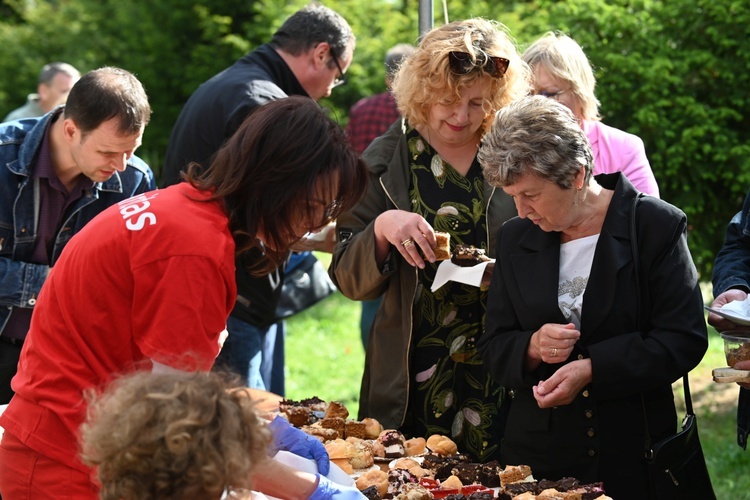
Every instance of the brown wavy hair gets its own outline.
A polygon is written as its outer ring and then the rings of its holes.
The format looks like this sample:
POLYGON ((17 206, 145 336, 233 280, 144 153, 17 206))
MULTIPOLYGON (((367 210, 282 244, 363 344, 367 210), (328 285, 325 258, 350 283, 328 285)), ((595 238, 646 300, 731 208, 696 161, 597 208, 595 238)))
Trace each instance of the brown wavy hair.
POLYGON ((311 231, 320 229, 341 213, 354 207, 364 193, 368 182, 368 169, 353 149, 342 128, 310 97, 292 96, 265 104, 249 115, 237 131, 221 149, 208 169, 201 174, 199 165, 191 165, 186 177, 196 188, 213 192, 213 199, 222 200, 229 217, 229 224, 236 243, 238 254, 260 246, 257 236, 261 227, 266 238, 265 259, 252 269, 254 274, 263 275, 276 269, 288 255, 288 250, 299 240, 294 227, 303 221, 311 231), (329 209, 326 220, 320 212, 320 201, 327 203, 329 209))
POLYGON ((252 400, 239 390, 233 390, 226 376, 215 373, 166 373, 137 372, 117 379, 101 394, 90 393, 87 420, 81 427, 82 457, 85 463, 96 468, 97 480, 101 485, 100 498, 109 500, 183 499, 188 498, 219 499, 228 486, 251 489, 250 476, 255 465, 266 459, 270 433, 258 420, 252 400))
POLYGON ((521 58, 515 43, 505 26, 496 22, 479 18, 455 21, 433 29, 426 34, 413 54, 403 62, 394 80, 393 89, 399 110, 412 127, 428 123, 430 109, 437 101, 454 102, 460 98, 461 89, 472 84, 478 79, 486 79, 488 84, 484 86, 484 109, 486 116, 480 131, 480 136, 489 131, 495 112, 511 102, 528 94, 531 88, 529 67, 521 58), (449 67, 449 53, 453 51, 469 53, 474 58, 486 55, 509 59, 508 69, 502 78, 494 78, 478 71, 456 76, 449 67))

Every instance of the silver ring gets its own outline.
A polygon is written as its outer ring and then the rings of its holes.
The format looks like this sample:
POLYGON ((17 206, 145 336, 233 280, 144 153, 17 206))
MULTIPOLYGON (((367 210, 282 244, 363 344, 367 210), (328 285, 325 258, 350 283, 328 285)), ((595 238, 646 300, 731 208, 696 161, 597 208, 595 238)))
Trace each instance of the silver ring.
POLYGON ((554 348, 553 346, 552 351, 552 357, 557 357, 557 348, 554 348))
POLYGON ((412 246, 413 246, 414 243, 412 239, 410 238, 407 239, 401 242, 401 245, 406 249, 407 249, 412 246))

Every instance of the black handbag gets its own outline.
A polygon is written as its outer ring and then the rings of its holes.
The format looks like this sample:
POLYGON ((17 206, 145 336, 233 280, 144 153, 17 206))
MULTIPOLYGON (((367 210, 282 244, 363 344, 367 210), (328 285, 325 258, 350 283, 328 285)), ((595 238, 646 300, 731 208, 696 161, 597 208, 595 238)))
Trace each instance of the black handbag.
MULTIPOLYGON (((682 430, 674 435, 652 444, 649 432, 645 400, 641 395, 643 410, 645 434, 645 455, 648 472, 651 498, 659 500, 716 500, 699 438, 696 416, 693 411, 688 375, 683 377, 686 414, 682 424, 682 430)), ((631 212, 631 240, 637 298, 637 323, 641 328, 641 304, 640 269, 637 235, 636 213, 638 204, 643 194, 639 193, 634 200, 631 212)))
MULTIPOLYGON (((649 475, 651 494, 653 499, 711 500, 716 498, 712 486, 699 437, 696 416, 693 412, 688 376, 683 377, 686 412, 681 431, 676 434, 651 445, 648 430, 648 425, 645 419, 646 439, 646 458, 649 475)), ((644 419, 646 416, 644 403, 644 419)))
POLYGON ((337 289, 331 280, 327 271, 313 253, 309 253, 296 267, 285 275, 281 294, 276 311, 276 321, 280 321, 296 314, 314 305, 333 294, 337 289))

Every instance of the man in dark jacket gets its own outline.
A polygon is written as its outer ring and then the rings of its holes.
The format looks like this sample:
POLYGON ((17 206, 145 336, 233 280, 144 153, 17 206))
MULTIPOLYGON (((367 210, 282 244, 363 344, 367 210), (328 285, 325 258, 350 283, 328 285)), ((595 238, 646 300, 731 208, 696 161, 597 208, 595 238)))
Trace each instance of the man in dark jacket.
MULTIPOLYGON (((7 404, 13 395, 10 382, 16 371, 20 354, 37 297, 49 271, 72 236, 107 207, 156 187, 151 169, 132 153, 140 146, 144 129, 150 118, 151 111, 146 94, 140 82, 130 73, 122 69, 106 67, 88 73, 73 86, 66 103, 40 118, 29 118, 0 125, 0 307, 0 404, 7 404)), ((93 284, 98 277, 91 276, 93 284)))
MULTIPOLYGON (((308 96, 316 100, 329 96, 333 88, 345 82, 344 74, 352 60, 355 43, 354 34, 344 18, 329 8, 316 4, 311 4, 289 17, 275 33, 270 42, 245 55, 229 67, 202 84, 188 100, 173 127, 165 156, 162 182, 164 186, 180 182, 180 174, 192 161, 206 167, 217 150, 237 129, 248 114, 263 104, 292 95, 308 96)), ((228 366, 247 379, 248 385, 284 395, 283 367, 283 322, 275 323, 275 313, 283 282, 283 269, 262 277, 251 277, 243 263, 247 256, 240 256, 237 261, 238 302, 228 321, 229 337, 217 362, 217 366, 228 366)), ((292 134, 305 131, 288 131, 292 134)), ((325 241, 331 248, 334 243, 325 241)))

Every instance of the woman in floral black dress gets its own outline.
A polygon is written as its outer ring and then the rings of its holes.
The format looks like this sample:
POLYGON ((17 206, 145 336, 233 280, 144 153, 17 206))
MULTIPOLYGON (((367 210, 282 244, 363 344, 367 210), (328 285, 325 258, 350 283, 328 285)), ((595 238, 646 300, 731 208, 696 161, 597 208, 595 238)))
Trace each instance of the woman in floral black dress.
POLYGON ((529 92, 529 71, 503 26, 483 19, 472 19, 443 25, 427 34, 412 56, 405 61, 396 76, 392 89, 404 119, 397 122, 363 154, 372 174, 369 191, 354 210, 341 215, 337 223, 340 242, 334 253, 331 274, 342 292, 351 299, 365 300, 384 295, 370 334, 360 402, 360 417, 376 417, 385 427, 398 428, 409 436, 448 435, 457 442, 459 449, 483 461, 496 457, 504 424, 501 408, 505 395, 504 389, 491 381, 476 352, 476 342, 484 331, 486 288, 450 282, 433 292, 431 288, 439 262, 434 262, 435 231, 449 232, 452 245, 463 243, 485 249, 490 255, 494 236, 502 222, 516 215, 512 200, 486 183, 475 155, 482 138, 489 127, 496 110, 529 92))

